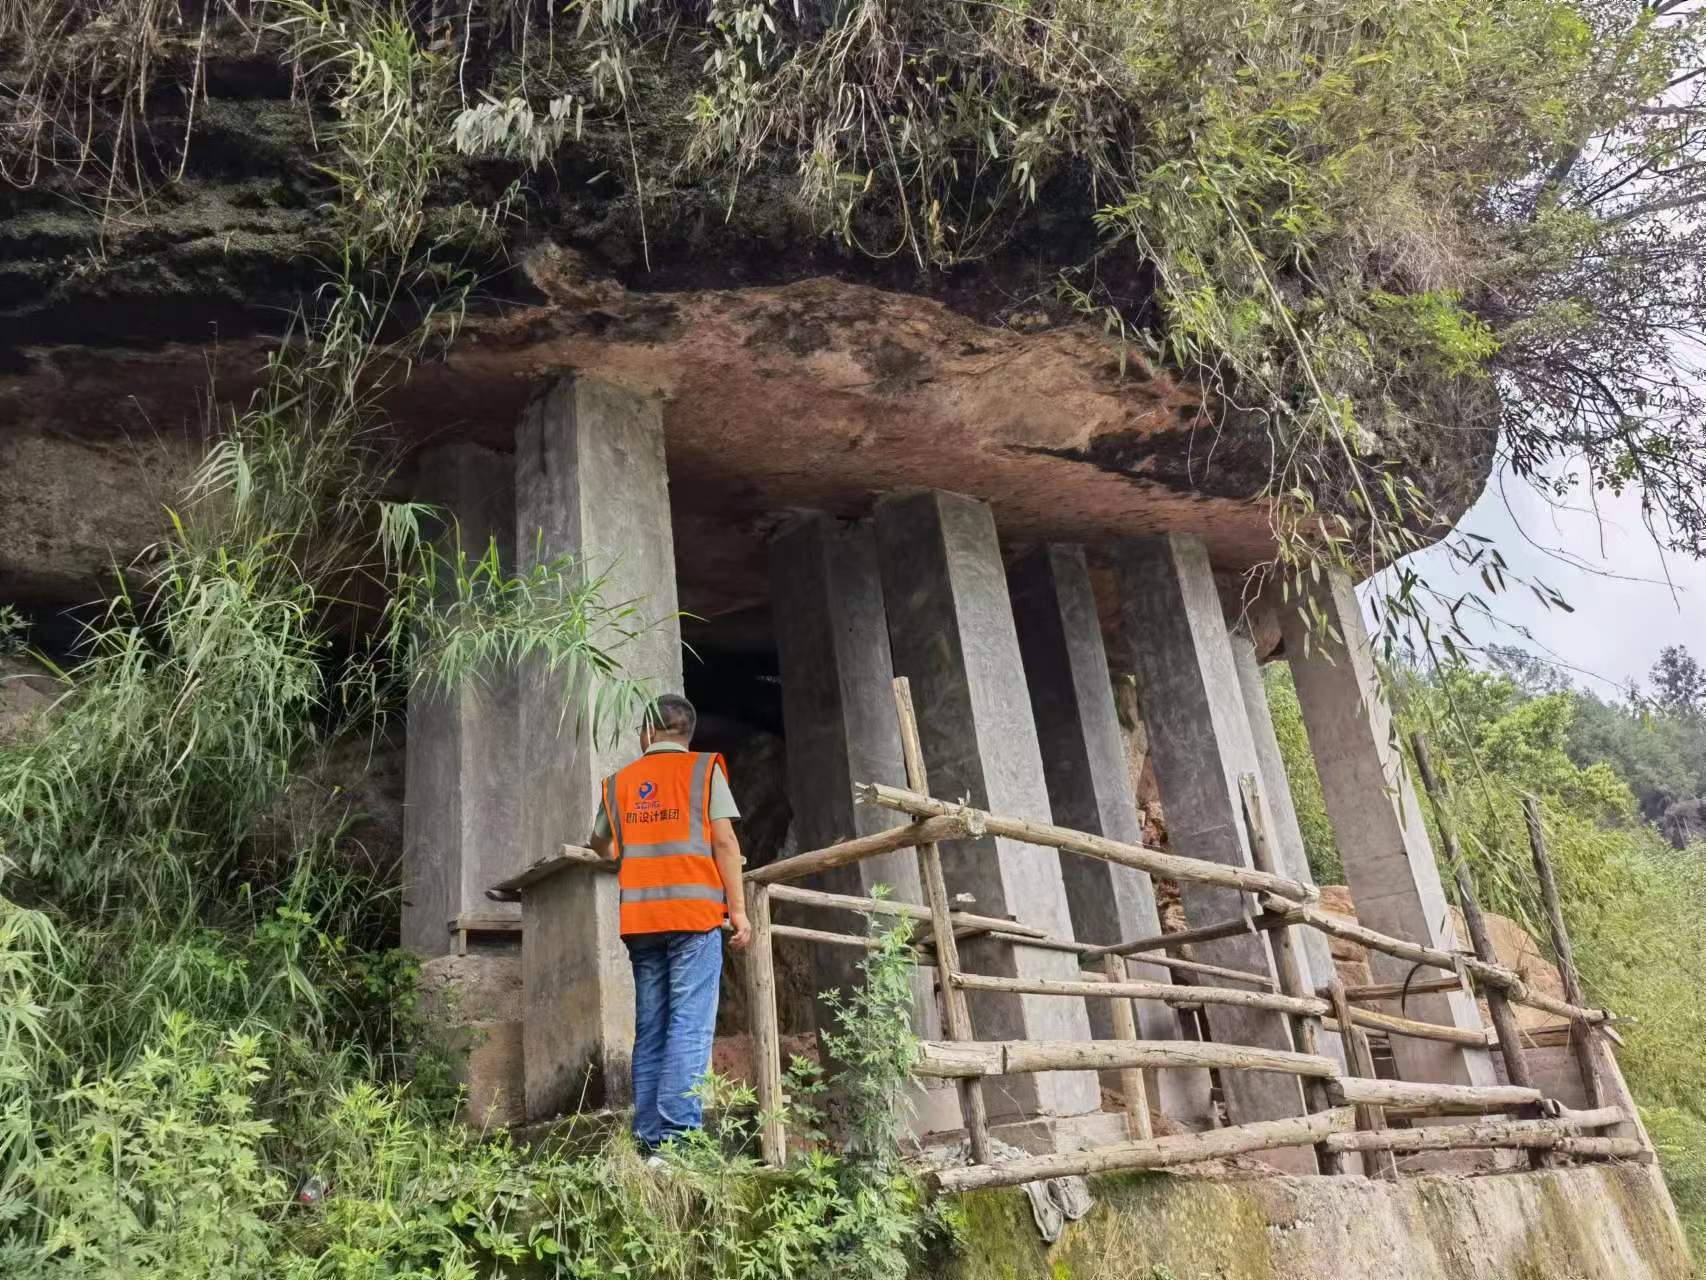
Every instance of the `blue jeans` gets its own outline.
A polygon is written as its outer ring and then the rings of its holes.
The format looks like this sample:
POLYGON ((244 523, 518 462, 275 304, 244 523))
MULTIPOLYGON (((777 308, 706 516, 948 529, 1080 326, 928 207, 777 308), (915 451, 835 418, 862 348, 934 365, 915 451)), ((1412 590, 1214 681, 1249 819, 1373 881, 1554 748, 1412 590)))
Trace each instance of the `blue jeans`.
POLYGON ((632 1132, 647 1151, 702 1124, 702 1102, 692 1091, 708 1070, 716 1020, 723 955, 721 929, 702 932, 676 932, 629 939, 635 989, 636 1036, 632 1058, 632 1083, 635 1106, 632 1132))

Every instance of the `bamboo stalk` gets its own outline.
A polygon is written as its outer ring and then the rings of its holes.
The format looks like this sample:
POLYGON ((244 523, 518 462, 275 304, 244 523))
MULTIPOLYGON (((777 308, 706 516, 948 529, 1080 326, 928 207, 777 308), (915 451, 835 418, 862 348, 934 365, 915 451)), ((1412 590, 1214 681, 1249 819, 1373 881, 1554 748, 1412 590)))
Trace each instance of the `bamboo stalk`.
POLYGON ((967 833, 965 821, 951 816, 943 819, 930 819, 839 842, 821 849, 801 853, 746 872, 744 878, 747 883, 764 884, 800 879, 902 848, 918 846, 923 843, 961 838, 967 833))
MULTIPOLYGON (((1318 1055, 1327 1003, 1312 997, 1292 925, 1285 925, 1270 932, 1269 942, 1281 992, 1300 1004, 1289 1012, 1294 1045, 1301 1053, 1318 1055)), ((1260 791, 1254 774, 1241 774, 1239 785, 1255 868, 1271 875, 1278 872, 1278 861, 1263 814, 1260 791)), ((1307 1112, 1317 1113, 1331 1110, 1331 1102, 1321 1081, 1311 1079, 1305 1082, 1304 1099, 1307 1112)), ((1336 1174, 1342 1171, 1342 1161, 1325 1147, 1316 1145, 1317 1167, 1322 1174, 1336 1174)))
POLYGON ((762 1158, 772 1166, 781 1167, 786 1161, 786 1137, 780 1110, 783 1105, 780 1034, 777 1010, 771 915, 767 888, 762 884, 748 886, 745 900, 751 933, 744 966, 752 1030, 755 1088, 759 1110, 759 1133, 762 1158))
MULTIPOLYGON (((1127 1118, 1129 1138, 1141 1140, 1153 1137, 1147 1092, 1142 1069, 1127 1067, 1119 1071, 1122 1097, 1127 1118)), ((1139 1037, 1136 1019, 1130 998, 1121 993, 1129 977, 1123 959, 1109 955, 1104 962, 1106 978, 1105 989, 1117 995, 1111 1010, 1115 1038, 1128 1042, 1137 1042, 1139 1037)), ((1141 984, 1147 986, 1163 986, 1167 984, 1141 984)))
POLYGON ((1329 1082, 1329 1091, 1340 1105, 1360 1105, 1413 1108, 1438 1114, 1487 1114, 1539 1106, 1543 1097, 1538 1089, 1513 1086, 1467 1086, 1347 1077, 1329 1082))
MULTIPOLYGON (((920 870, 930 908, 946 1033, 955 1041, 970 1041, 975 1036, 964 991, 954 981, 962 972, 940 851, 934 840, 917 845, 920 870)), ((892 684, 908 786, 927 792, 927 775, 909 681, 902 676, 892 684)), ((992 1156, 986 1103, 979 1080, 962 1078, 957 1086, 972 1159, 978 1165, 988 1165, 992 1156)))
POLYGON ((921 1043, 917 1073, 945 1078, 989 1076, 1048 1070, 1115 1070, 1127 1068, 1199 1068, 1256 1070, 1332 1079, 1338 1076, 1339 1066, 1329 1058, 1284 1051, 1213 1042, 1171 1041, 973 1041, 921 1043))
MULTIPOLYGON (((988 975, 961 974, 954 980, 962 989, 1065 996, 1154 1000, 1172 1007, 1213 1004, 1270 1010, 1287 1013, 1318 1016, 1328 1009, 1326 1002, 1310 997, 1299 998, 1262 992, 1247 992, 1215 987, 1177 985, 1128 979, 1121 981, 1082 981, 1008 978, 988 975)), ((1118 963, 1122 957, 1106 957, 1118 963)))
POLYGON ((1266 893, 1288 902, 1314 902, 1320 897, 1317 889, 1288 878, 1160 852, 1052 825, 999 816, 980 809, 945 802, 915 791, 871 783, 857 786, 856 795, 860 803, 872 803, 918 816, 960 816, 976 832, 1064 850, 1131 867, 1167 878, 1213 884, 1254 893, 1266 893))
MULTIPOLYGON (((854 896, 802 888, 791 884, 776 884, 771 886, 772 901, 785 901, 801 905, 928 921, 932 918, 930 910, 926 905, 890 899, 854 896)), ((998 929, 1016 936, 1043 938, 1047 936, 1044 930, 1012 921, 978 915, 955 910, 951 915, 956 925, 984 929, 998 929)))
POLYGON ((1152 1138, 1099 1149, 1026 1158, 989 1166, 956 1168, 936 1172, 931 1177, 938 1192, 953 1193, 1013 1185, 1058 1177, 1090 1175, 1112 1171, 1168 1167, 1265 1150, 1316 1144, 1351 1127, 1354 1117, 1348 1108, 1298 1117, 1255 1122, 1239 1126, 1152 1138))

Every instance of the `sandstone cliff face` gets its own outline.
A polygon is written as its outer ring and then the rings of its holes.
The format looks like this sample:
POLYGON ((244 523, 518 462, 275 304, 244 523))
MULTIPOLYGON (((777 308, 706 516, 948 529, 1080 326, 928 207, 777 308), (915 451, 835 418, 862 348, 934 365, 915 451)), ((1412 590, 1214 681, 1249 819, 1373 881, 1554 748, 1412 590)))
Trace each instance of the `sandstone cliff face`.
MULTIPOLYGON (((777 519, 802 506, 860 515, 877 492, 925 485, 958 489, 992 501, 1005 538, 1098 540, 1170 528, 1203 534, 1219 564, 1233 571, 1264 560, 1272 544, 1266 512, 1252 501, 1268 476, 1273 444, 1260 428, 1215 426, 1200 388, 1117 347, 1054 296, 1055 272, 1084 258, 1094 233, 1043 204, 995 257, 960 271, 923 273, 907 258, 870 259, 817 234, 791 200, 786 175, 755 174, 737 203, 666 171, 665 142, 641 129, 638 145, 650 196, 635 199, 626 139, 592 134, 557 170, 538 179, 507 260, 493 263, 463 336, 443 360, 420 367, 387 405, 404 446, 462 436, 508 450, 519 409, 542 378, 572 367, 656 394, 664 403, 679 546, 693 548, 680 570, 683 607, 713 617, 763 600, 764 537, 777 519)), ((53 187, 0 193, 0 595, 45 607, 75 602, 160 536, 167 502, 199 452, 210 403, 246 399, 294 309, 315 288, 324 188, 312 142, 324 110, 298 100, 274 50, 233 39, 206 62, 204 96, 189 119, 180 95, 158 94, 146 123, 170 153, 189 138, 182 178, 162 184, 143 205, 103 220, 53 187)), ((1492 413, 1479 410, 1448 447, 1424 434, 1387 441, 1450 517, 1473 501, 1491 464, 1492 413)), ((501 166, 460 166, 441 199, 493 193, 515 175, 501 166)), ((659 103, 660 130, 680 113, 659 103)))

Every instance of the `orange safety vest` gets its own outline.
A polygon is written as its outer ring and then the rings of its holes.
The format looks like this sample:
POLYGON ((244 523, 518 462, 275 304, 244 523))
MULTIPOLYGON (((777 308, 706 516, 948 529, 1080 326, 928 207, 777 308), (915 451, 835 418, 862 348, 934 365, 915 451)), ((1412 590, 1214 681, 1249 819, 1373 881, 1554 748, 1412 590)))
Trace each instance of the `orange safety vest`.
POLYGON ((720 927, 727 917, 725 890, 714 859, 709 811, 712 769, 726 767, 720 754, 668 751, 644 755, 604 781, 603 802, 619 859, 620 932, 623 936, 670 931, 705 931, 720 927))

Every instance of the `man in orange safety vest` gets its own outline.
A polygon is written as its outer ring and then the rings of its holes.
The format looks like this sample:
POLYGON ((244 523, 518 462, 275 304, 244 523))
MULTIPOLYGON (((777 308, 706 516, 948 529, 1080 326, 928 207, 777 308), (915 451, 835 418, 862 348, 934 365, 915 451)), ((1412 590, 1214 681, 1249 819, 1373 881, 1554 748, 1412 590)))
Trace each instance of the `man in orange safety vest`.
POLYGON ((698 717, 690 701, 668 693, 650 704, 640 731, 641 756, 604 781, 599 814, 590 844, 602 857, 619 861, 620 932, 629 950, 635 985, 635 1042, 632 1056, 633 1130, 641 1149, 652 1154, 662 1144, 702 1126, 702 1105, 694 1089, 709 1067, 723 959, 722 930, 728 924, 732 949, 743 950, 750 937, 741 877, 742 855, 731 821, 738 816, 722 756, 689 750, 698 717))

